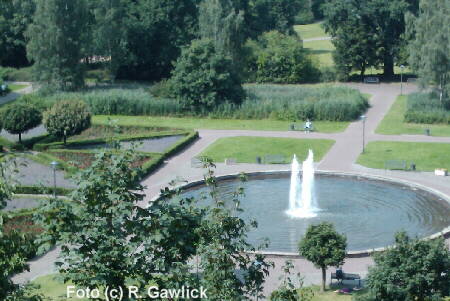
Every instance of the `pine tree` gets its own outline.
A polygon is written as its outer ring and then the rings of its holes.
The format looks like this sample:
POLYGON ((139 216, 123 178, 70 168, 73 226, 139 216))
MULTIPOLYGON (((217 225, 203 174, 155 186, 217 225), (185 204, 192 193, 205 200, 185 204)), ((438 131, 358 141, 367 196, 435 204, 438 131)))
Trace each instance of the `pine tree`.
POLYGON ((417 18, 409 16, 408 29, 413 32, 415 37, 409 44, 410 60, 411 66, 418 75, 423 86, 434 86, 438 88, 440 97, 441 104, 449 104, 450 86, 450 33, 449 29, 450 19, 450 1, 446 0, 421 0, 419 14, 417 18))
POLYGON ((36 0, 36 10, 34 15, 33 22, 29 27, 26 34, 29 40, 27 47, 28 55, 29 59, 35 62, 33 68, 37 80, 54 88, 64 90, 69 90, 78 88, 83 85, 83 69, 82 59, 85 53, 86 40, 89 32, 87 29, 88 19, 86 0, 36 0))

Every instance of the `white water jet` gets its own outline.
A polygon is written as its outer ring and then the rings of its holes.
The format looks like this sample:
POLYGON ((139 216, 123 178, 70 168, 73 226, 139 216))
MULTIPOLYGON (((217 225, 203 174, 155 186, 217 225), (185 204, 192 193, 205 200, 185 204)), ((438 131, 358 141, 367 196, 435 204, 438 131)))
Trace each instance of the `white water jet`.
POLYGON ((308 156, 302 165, 302 180, 299 179, 300 172, 298 160, 294 154, 294 156, 291 167, 291 178, 289 202, 289 209, 287 212, 288 216, 302 218, 315 217, 318 210, 314 193, 314 163, 313 152, 309 150, 308 156))

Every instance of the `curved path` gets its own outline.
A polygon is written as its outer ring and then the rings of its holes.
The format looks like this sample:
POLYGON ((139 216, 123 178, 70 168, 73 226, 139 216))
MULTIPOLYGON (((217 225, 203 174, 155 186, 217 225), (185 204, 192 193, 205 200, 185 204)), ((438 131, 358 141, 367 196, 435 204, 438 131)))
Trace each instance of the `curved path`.
MULTIPOLYGON (((244 136, 279 137, 322 139, 332 139, 337 141, 318 165, 318 169, 331 171, 361 173, 384 176, 413 182, 427 186, 450 196, 450 177, 436 177, 432 173, 422 172, 416 172, 386 171, 366 168, 354 163, 362 150, 362 121, 357 121, 350 124, 344 132, 332 134, 293 132, 222 130, 199 130, 200 138, 181 153, 171 158, 160 168, 142 182, 145 187, 146 198, 142 204, 144 206, 159 193, 160 189, 167 186, 169 182, 175 179, 190 181, 202 178, 204 170, 197 168, 191 168, 190 163, 191 159, 200 153, 208 146, 216 140, 223 137, 244 136)), ((375 129, 389 110, 400 92, 400 84, 383 84, 377 85, 349 84, 349 86, 359 89, 362 93, 368 93, 372 95, 370 102, 371 106, 366 115, 366 143, 379 140, 392 141, 433 142, 450 143, 450 137, 438 137, 414 135, 405 135, 391 136, 375 134, 375 129)), ((22 283, 41 275, 54 272, 53 263, 58 250, 54 250, 49 254, 30 262, 30 271, 13 277, 15 281, 22 283)), ((270 170, 274 169, 274 165, 243 164, 228 165, 218 163, 215 175, 223 175, 232 173, 270 170)), ((306 260, 299 258, 294 258, 295 267, 305 278, 305 284, 320 283, 322 273, 306 260)), ((344 270, 366 276, 368 267, 374 263, 370 257, 348 258, 345 263, 344 270)), ((277 265, 266 280, 265 291, 269 292, 278 287, 281 268, 286 258, 274 256, 269 257, 277 265)), ((416 86, 409 84, 404 84, 405 95, 416 91, 416 86)), ((276 165, 276 169, 289 170, 289 165, 276 165)), ((446 242, 450 244, 450 239, 446 242)))

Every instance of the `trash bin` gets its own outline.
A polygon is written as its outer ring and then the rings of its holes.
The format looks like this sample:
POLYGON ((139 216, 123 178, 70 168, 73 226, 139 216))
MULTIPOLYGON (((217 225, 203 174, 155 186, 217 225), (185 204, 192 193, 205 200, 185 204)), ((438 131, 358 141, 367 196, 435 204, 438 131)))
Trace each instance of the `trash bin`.
POLYGON ((430 136, 431 132, 430 129, 425 129, 425 134, 426 136, 430 136))
POLYGON ((256 158, 256 162, 257 164, 261 164, 262 162, 262 161, 261 157, 257 156, 256 158))
POLYGON ((411 171, 415 171, 416 169, 416 164, 415 163, 411 163, 410 168, 411 171))

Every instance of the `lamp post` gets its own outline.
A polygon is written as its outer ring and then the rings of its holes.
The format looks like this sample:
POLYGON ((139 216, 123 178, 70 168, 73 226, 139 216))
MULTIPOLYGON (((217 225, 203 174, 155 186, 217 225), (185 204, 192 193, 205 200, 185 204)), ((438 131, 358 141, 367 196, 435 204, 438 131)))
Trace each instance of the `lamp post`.
POLYGON ((56 198, 56 169, 59 163, 55 161, 52 161, 50 164, 52 168, 53 172, 53 176, 54 184, 53 182, 54 186, 53 197, 56 198))
POLYGON ((361 119, 363 124, 362 133, 362 153, 366 152, 365 151, 365 122, 367 118, 365 115, 363 115, 359 118, 361 119))
POLYGON ((401 95, 403 95, 403 71, 405 67, 406 66, 402 65, 400 66, 401 72, 401 95))

